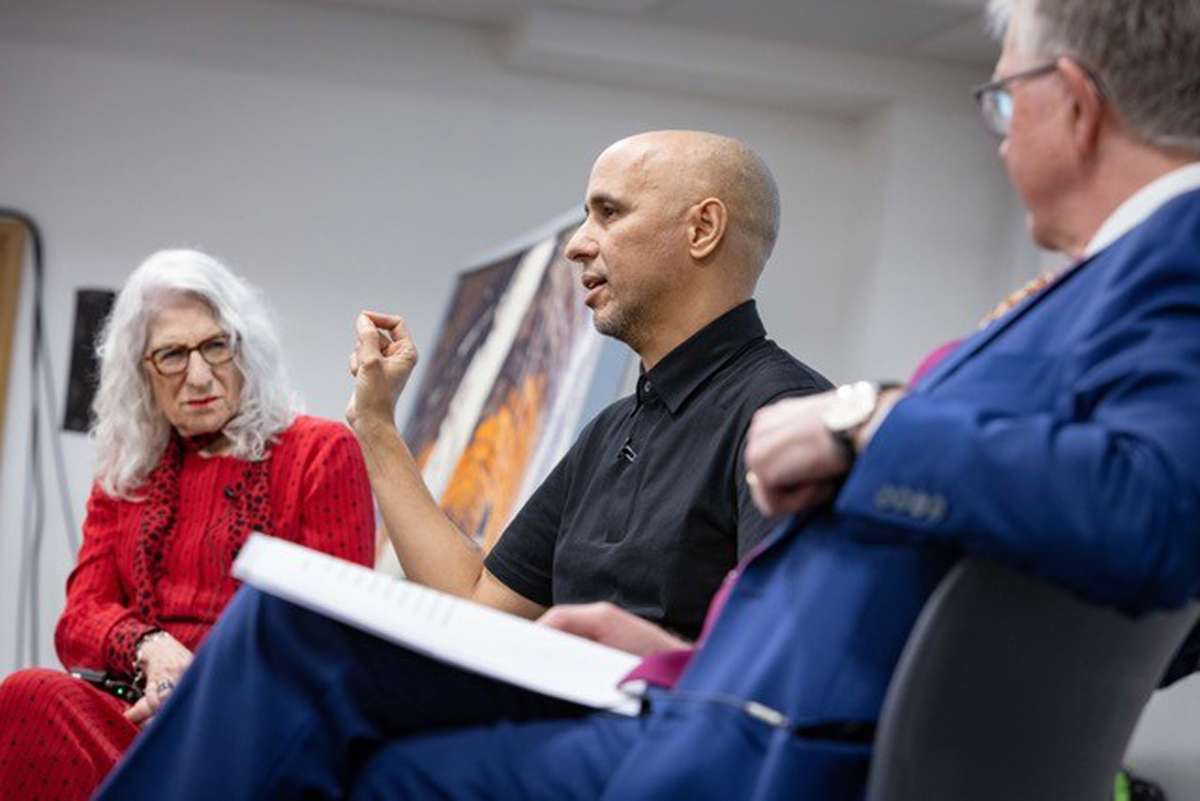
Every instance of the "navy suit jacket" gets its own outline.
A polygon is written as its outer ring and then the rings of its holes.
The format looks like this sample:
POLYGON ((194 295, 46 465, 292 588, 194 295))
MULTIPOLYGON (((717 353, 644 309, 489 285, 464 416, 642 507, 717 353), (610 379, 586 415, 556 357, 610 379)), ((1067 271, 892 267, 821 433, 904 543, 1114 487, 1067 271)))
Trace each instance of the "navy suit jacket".
POLYGON ((964 553, 993 558, 1132 614, 1181 606, 1200 589, 1200 191, 1168 202, 1142 224, 961 345, 894 407, 848 478, 834 506, 808 521, 782 526, 738 580, 724 612, 673 694, 661 700, 647 722, 645 755, 626 764, 609 791, 610 797, 853 798, 863 795, 870 746, 795 736, 736 709, 747 698, 784 713, 792 727, 850 721, 875 722, 900 651, 925 600, 952 563, 964 553))

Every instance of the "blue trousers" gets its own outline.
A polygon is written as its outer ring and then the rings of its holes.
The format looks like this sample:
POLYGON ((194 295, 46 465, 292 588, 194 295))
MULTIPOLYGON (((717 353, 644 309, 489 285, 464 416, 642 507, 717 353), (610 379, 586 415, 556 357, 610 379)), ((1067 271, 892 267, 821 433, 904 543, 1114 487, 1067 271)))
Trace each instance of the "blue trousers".
POLYGON ((598 798, 644 725, 644 720, 599 713, 474 675, 413 653, 253 589, 244 587, 231 603, 171 699, 149 725, 99 791, 99 799, 154 799, 413 798, 598 798))
MULTIPOLYGON (((690 801, 745 799, 756 801, 797 798, 845 801, 862 797, 870 748, 867 744, 807 741, 729 705, 723 682, 756 668, 756 653, 735 650, 710 655, 723 679, 652 697, 651 710, 636 718, 596 712, 480 677, 421 656, 246 587, 228 607, 179 686, 98 792, 100 801, 287 799, 609 799, 616 801, 686 798, 690 801)), ((752 602, 778 604, 778 599, 762 597, 752 602)), ((763 625, 779 625, 775 615, 763 625)))

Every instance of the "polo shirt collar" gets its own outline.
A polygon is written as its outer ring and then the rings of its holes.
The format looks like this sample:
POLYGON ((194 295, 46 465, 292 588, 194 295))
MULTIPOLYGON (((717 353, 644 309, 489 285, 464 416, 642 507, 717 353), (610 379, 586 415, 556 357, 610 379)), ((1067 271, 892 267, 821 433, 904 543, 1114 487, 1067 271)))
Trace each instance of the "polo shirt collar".
POLYGON ((673 415, 713 375, 750 343, 765 337, 765 329, 757 312, 755 301, 749 300, 727 312, 698 331, 665 356, 651 371, 642 371, 636 387, 637 404, 641 405, 653 397, 660 398, 673 415))

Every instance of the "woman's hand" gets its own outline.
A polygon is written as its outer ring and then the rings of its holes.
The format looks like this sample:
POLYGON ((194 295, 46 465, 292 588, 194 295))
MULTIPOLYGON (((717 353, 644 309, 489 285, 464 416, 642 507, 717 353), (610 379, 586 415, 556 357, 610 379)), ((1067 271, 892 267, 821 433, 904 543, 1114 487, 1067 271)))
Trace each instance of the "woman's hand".
POLYGON ((127 719, 139 726, 156 714, 172 692, 193 659, 193 653, 168 633, 164 632, 144 642, 138 649, 138 666, 145 680, 145 692, 142 698, 124 713, 127 719))

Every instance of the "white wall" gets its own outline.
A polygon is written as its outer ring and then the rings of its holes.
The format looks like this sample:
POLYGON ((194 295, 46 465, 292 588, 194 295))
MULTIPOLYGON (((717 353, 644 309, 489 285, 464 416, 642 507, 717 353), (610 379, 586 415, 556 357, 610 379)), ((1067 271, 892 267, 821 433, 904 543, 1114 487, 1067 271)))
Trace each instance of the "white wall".
MULTIPOLYGON (((279 314, 295 377, 312 413, 339 418, 349 388, 345 372, 355 311, 364 306, 401 310, 419 341, 430 346, 456 271, 476 254, 580 202, 591 160, 607 142, 632 131, 672 124, 729 130, 761 145, 791 185, 809 177, 840 189, 821 198, 796 198, 791 207, 804 207, 805 228, 791 231, 825 259, 845 233, 855 174, 854 127, 846 120, 795 115, 509 73, 497 65, 497 42, 484 31, 370 14, 334 13, 305 7, 132 4, 110 6, 102 16, 77 3, 38 3, 4 8, 0 50, 0 202, 26 209, 40 221, 47 238, 50 349, 63 387, 73 290, 82 285, 116 286, 139 260, 158 247, 185 244, 205 248, 229 261, 264 288, 279 314)), ((0 666, 12 665, 19 524, 24 484, 28 299, 22 306, 0 490, 0 666)), ((42 660, 51 660, 48 631, 57 614, 69 558, 53 507, 45 561, 42 660)), ((65 436, 77 512, 88 490, 92 451, 81 436, 65 436)), ((797 285, 794 266, 776 276, 785 287, 797 285)), ((780 335, 807 352, 797 331, 780 335)), ((830 335, 822 332, 826 354, 834 349, 830 335)), ((808 255, 792 245, 790 262, 808 255)))
MULTIPOLYGON (((31 212, 46 233, 48 337, 60 394, 64 383, 75 288, 115 285, 157 247, 191 245, 223 257, 264 289, 278 313, 297 385, 313 413, 339 419, 349 387, 345 371, 354 314, 362 306, 402 311, 419 343, 430 347, 456 271, 480 253, 580 202, 591 160, 608 143, 631 132, 660 127, 706 128, 739 136, 758 149, 775 170, 784 197, 785 223, 776 256, 760 287, 760 306, 775 338, 835 380, 864 375, 903 376, 927 348, 963 331, 1035 264, 1037 255, 1021 244, 1019 217, 965 88, 982 75, 972 71, 683 33, 587 24, 568 15, 538 16, 516 31, 502 32, 360 10, 265 2, 0 0, 0 202, 31 212)), ((29 277, 24 284, 0 479, 0 674, 14 666, 16 597, 27 444, 29 277)), ((42 571, 40 662, 53 664, 50 636, 71 561, 47 470, 51 504, 42 571)), ((64 435, 74 513, 81 517, 94 455, 83 436, 64 435)))
MULTIPOLYGON (((25 209, 43 225, 47 242, 49 342, 60 390, 65 376, 73 292, 80 286, 116 286, 137 262, 159 246, 193 245, 226 259, 264 288, 280 318, 296 381, 312 413, 339 418, 349 386, 345 372, 354 314, 362 305, 400 310, 419 341, 430 347, 455 273, 479 253, 580 202, 592 159, 606 144, 630 132, 659 127, 701 127, 741 136, 764 154, 781 184, 787 223, 760 292, 763 313, 775 338, 836 379, 854 375, 868 364, 906 373, 927 343, 939 341, 978 315, 978 297, 956 309, 954 290, 942 294, 949 313, 905 325, 903 335, 854 343, 847 322, 871 298, 869 320, 895 311, 870 286, 888 267, 888 252, 863 231, 896 229, 922 218, 931 229, 947 207, 973 222, 963 248, 940 255, 936 243, 912 277, 936 284, 938 274, 987 274, 998 227, 987 222, 1007 212, 989 147, 965 93, 936 119, 917 107, 976 76, 816 51, 771 50, 743 41, 705 59, 698 80, 686 45, 713 55, 712 43, 675 32, 601 31, 622 47, 619 61, 641 71, 613 80, 596 54, 584 67, 556 63, 551 43, 579 53, 598 42, 596 28, 577 41, 573 17, 552 16, 510 34, 374 12, 294 4, 120 1, 103 5, 67 0, 0 2, 0 202, 25 209), (868 153, 867 113, 905 115, 907 134, 939 140, 954 162, 909 164, 910 153, 868 153), (936 209, 908 209, 900 183, 920 169, 936 209), (838 75, 865 87, 873 69, 896 90, 837 97, 838 75), (755 93, 757 74, 775 76, 768 97, 755 93), (792 71, 804 76, 802 86, 784 80, 792 71)), ((0 667, 14 664, 16 575, 25 481, 28 297, 22 305, 0 485, 0 667)), ((71 559, 56 506, 51 505, 44 562, 40 659, 51 662, 50 633, 71 559)), ((70 490, 78 516, 89 485, 92 451, 83 436, 65 435, 70 490)))

